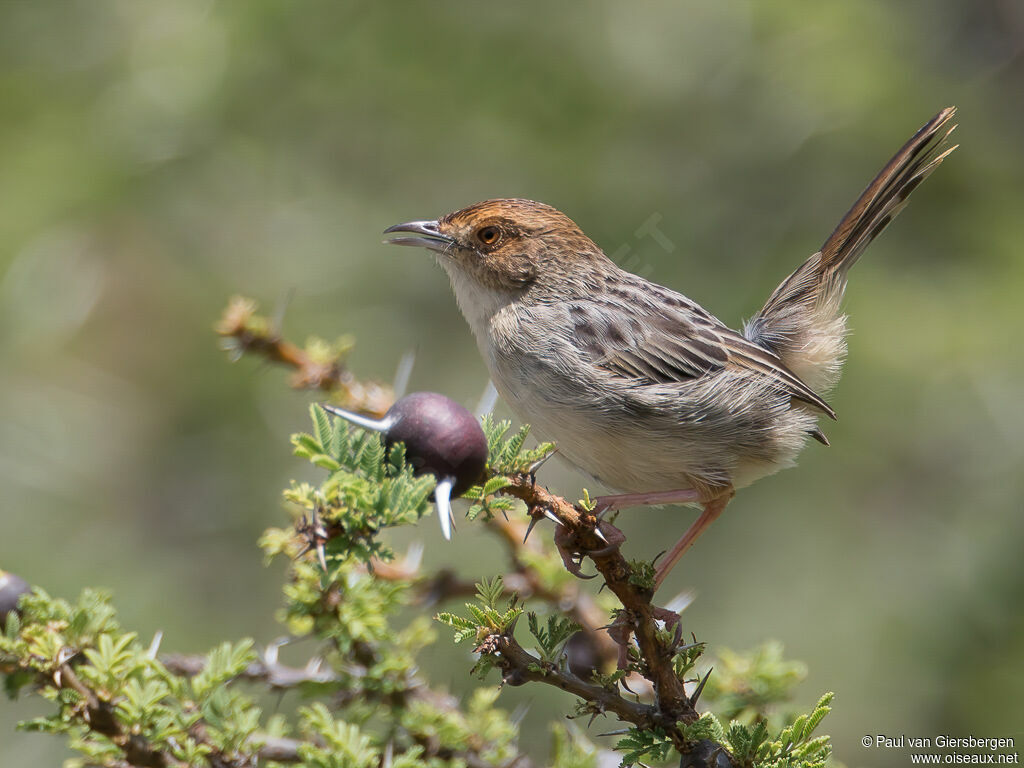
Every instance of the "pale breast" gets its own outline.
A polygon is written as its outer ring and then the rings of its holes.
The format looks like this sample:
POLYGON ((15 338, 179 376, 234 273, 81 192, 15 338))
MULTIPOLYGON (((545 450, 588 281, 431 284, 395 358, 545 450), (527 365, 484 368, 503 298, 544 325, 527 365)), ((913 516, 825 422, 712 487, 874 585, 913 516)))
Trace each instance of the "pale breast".
POLYGON ((789 400, 754 376, 726 373, 681 384, 640 386, 614 376, 592 364, 557 329, 557 323, 537 323, 534 317, 524 327, 519 307, 493 315, 487 336, 478 336, 482 353, 498 391, 521 420, 532 425, 537 438, 555 441, 560 455, 610 488, 626 492, 660 491, 702 486, 744 485, 793 463, 815 421, 814 415, 790 407, 789 400), (549 334, 537 334, 536 328, 553 328, 549 334))

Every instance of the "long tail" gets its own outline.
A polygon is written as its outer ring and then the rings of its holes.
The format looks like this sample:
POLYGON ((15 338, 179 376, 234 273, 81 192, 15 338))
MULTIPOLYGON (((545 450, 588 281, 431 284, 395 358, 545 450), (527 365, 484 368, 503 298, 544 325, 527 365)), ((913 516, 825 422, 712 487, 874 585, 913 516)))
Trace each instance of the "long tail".
POLYGON ((955 127, 951 122, 956 110, 950 106, 937 114, 902 147, 867 187, 817 253, 805 262, 776 289, 763 307, 745 326, 744 335, 749 339, 776 352, 787 366, 815 391, 823 395, 837 382, 846 350, 846 318, 840 306, 846 283, 847 273, 870 243, 906 205, 910 194, 957 146, 945 147, 946 139, 955 127))

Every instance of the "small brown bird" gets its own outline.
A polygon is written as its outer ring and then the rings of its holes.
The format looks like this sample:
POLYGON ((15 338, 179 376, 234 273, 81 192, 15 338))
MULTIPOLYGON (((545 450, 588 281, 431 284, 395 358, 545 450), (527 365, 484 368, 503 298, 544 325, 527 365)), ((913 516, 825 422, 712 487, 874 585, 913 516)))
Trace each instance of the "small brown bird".
POLYGON ((655 583, 659 586, 679 558, 721 513, 738 488, 793 464, 810 436, 828 445, 817 423, 820 415, 836 416, 823 398, 837 382, 846 351, 846 318, 840 307, 849 271, 867 246, 905 206, 909 195, 955 147, 943 148, 956 108, 946 108, 919 130, 875 177, 819 250, 786 279, 738 333, 685 296, 621 269, 565 215, 548 205, 523 199, 489 199, 432 221, 414 221, 390 227, 386 232, 415 233, 388 242, 429 248, 449 275, 457 302, 472 330, 496 388, 516 414, 544 438, 556 441, 560 455, 620 494, 596 499, 601 511, 633 505, 672 503, 700 504, 704 510, 659 566, 655 583))

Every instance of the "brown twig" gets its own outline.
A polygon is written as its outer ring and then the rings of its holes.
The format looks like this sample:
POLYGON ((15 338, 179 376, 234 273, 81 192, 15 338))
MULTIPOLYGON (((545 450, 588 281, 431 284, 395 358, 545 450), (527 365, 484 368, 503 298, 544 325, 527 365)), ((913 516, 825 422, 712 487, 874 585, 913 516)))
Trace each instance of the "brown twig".
MULTIPOLYGON (((303 668, 284 665, 264 658, 253 662, 239 675, 237 679, 264 683, 274 690, 285 690, 309 683, 323 684, 342 681, 342 677, 331 669, 323 666, 320 659, 313 659, 303 668)), ((202 672, 206 665, 206 657, 199 655, 169 654, 161 656, 160 661, 172 674, 182 677, 193 677, 202 672)))
MULTIPOLYGON (((676 675, 672 662, 675 647, 658 637, 657 621, 665 616, 665 612, 651 603, 653 591, 634 582, 632 569, 621 553, 619 546, 611 546, 598 533, 600 523, 595 516, 538 486, 527 474, 510 478, 513 482, 501 491, 520 499, 526 504, 531 515, 546 509, 558 518, 577 550, 588 555, 610 590, 617 596, 625 609, 624 620, 636 639, 644 665, 644 675, 653 684, 657 705, 661 713, 672 721, 695 722, 699 716, 684 689, 683 681, 676 675)), ((613 527, 605 523, 600 530, 607 531, 613 527)))
POLYGON ((284 365, 294 370, 289 383, 293 388, 318 390, 328 393, 349 408, 378 417, 383 415, 394 401, 394 394, 388 385, 373 381, 363 382, 351 374, 344 365, 340 355, 326 355, 322 359, 282 338, 278 329, 266 318, 256 314, 257 304, 249 298, 234 296, 215 327, 216 332, 224 338, 229 350, 238 356, 248 353, 253 353, 273 363, 284 365))
POLYGON ((668 729, 675 729, 675 721, 665 715, 655 706, 627 700, 612 689, 586 682, 570 672, 545 664, 524 649, 509 633, 489 636, 476 650, 481 653, 491 653, 499 656, 504 682, 510 685, 521 685, 527 682, 540 682, 557 687, 579 697, 587 702, 587 710, 595 714, 613 713, 622 720, 647 729, 658 726, 668 729))

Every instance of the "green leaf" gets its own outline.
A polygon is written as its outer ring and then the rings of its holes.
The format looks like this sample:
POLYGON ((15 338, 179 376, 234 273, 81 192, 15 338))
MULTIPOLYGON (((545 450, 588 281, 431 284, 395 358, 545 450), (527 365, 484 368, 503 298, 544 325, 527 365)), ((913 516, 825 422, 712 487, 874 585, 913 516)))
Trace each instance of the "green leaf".
POLYGON ((811 735, 816 729, 825 716, 831 712, 830 704, 834 697, 834 693, 828 692, 819 699, 808 720, 805 732, 806 737, 811 735))
POLYGON ((479 496, 489 496, 512 484, 511 480, 509 478, 502 476, 495 476, 488 479, 480 492, 479 496))
POLYGON ((306 433, 297 433, 292 436, 291 441, 294 447, 294 453, 303 458, 307 458, 321 453, 321 447, 317 442, 315 438, 306 433))
POLYGON ((616 750, 625 752, 622 759, 622 766, 629 766, 639 763, 643 758, 657 763, 666 760, 673 743, 659 727, 649 731, 634 728, 630 730, 627 736, 617 742, 615 746, 616 750))
POLYGON ((333 431, 331 427, 330 419, 322 407, 319 404, 313 403, 310 408, 312 418, 315 428, 315 432, 319 445, 320 452, 328 451, 332 441, 333 431))
POLYGON ((537 641, 537 647, 542 661, 552 664, 558 664, 561 659, 565 643, 570 639, 572 635, 581 629, 580 625, 563 615, 553 613, 547 616, 546 626, 540 627, 536 613, 531 612, 527 615, 529 631, 537 641))
POLYGON ((341 469, 342 465, 330 456, 323 453, 318 453, 309 457, 310 461, 317 466, 332 472, 341 469))

